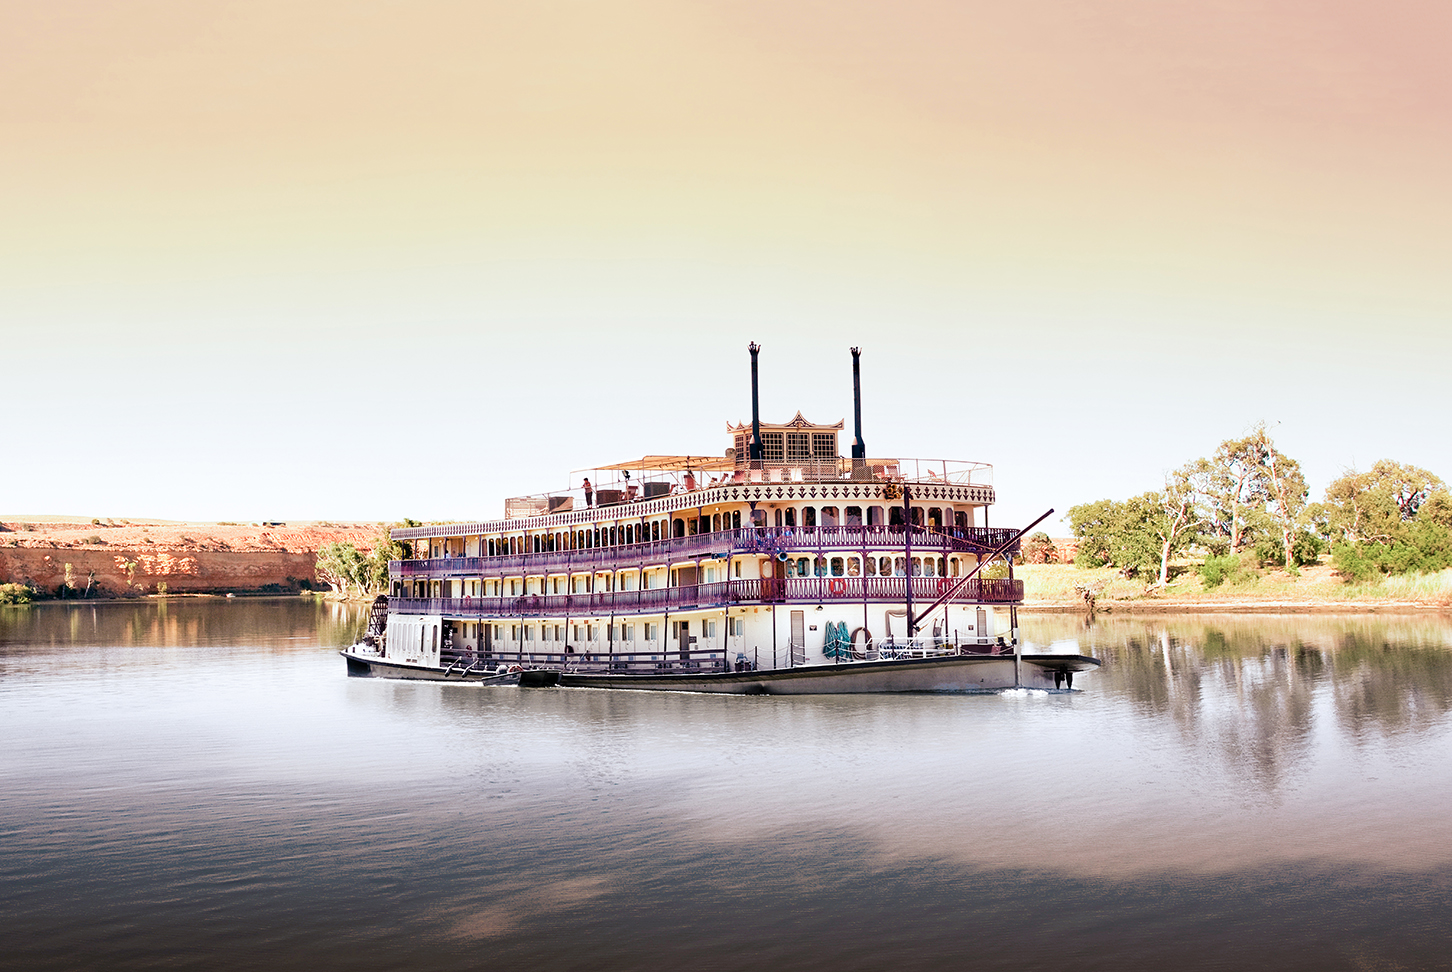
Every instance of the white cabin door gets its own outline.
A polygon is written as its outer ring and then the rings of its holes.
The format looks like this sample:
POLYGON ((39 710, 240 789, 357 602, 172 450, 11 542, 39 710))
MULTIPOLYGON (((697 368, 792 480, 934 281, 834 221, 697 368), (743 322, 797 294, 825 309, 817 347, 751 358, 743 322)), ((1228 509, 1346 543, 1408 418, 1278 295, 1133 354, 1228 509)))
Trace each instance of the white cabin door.
POLYGON ((979 643, 987 643, 990 639, 986 610, 980 607, 976 612, 976 633, 979 643))
POLYGON ((792 611, 790 615, 790 647, 793 665, 805 664, 805 627, 803 611, 792 611))

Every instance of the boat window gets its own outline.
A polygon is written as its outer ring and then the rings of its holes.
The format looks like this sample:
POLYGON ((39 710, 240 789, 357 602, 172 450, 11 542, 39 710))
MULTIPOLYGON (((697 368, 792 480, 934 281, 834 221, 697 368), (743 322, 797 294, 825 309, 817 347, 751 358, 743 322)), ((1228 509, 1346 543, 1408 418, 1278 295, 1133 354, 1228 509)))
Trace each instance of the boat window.
POLYGON ((788 508, 784 510, 784 526, 791 528, 797 527, 795 508, 788 508))
POLYGON ((837 526, 839 521, 838 518, 838 508, 833 506, 826 506, 821 508, 820 513, 820 522, 822 526, 827 527, 837 526))
POLYGON ((936 576, 936 561, 932 558, 927 558, 924 563, 924 572, 926 576, 931 577, 936 576))
POLYGON ((943 523, 943 517, 941 508, 935 507, 928 508, 928 517, 927 522, 929 527, 936 528, 941 528, 943 523))
POLYGON ((645 623, 644 627, 645 641, 654 643, 658 637, 658 623, 645 623))
POLYGON ((740 511, 734 511, 731 515, 732 525, 732 529, 740 529, 741 525, 741 518, 740 511))
POLYGON ((811 575, 812 562, 810 558, 804 557, 796 561, 797 571, 797 576, 805 577, 811 575))
POLYGON ((762 433, 763 447, 763 458, 768 463, 779 463, 783 462, 784 442, 784 433, 779 431, 769 431, 762 433))
POLYGON ((902 508, 899 506, 893 506, 888 508, 888 526, 900 528, 904 522, 902 508))
POLYGON ((850 506, 845 508, 844 513, 845 518, 844 522, 846 526, 862 526, 862 507, 850 506))
POLYGON ((882 526, 884 523, 884 508, 880 506, 871 506, 867 508, 867 526, 882 526))
POLYGON ((871 557, 867 557, 864 562, 864 569, 865 575, 871 577, 877 575, 877 569, 876 558, 871 557))
POLYGON ((810 528, 816 527, 817 523, 816 508, 807 506, 802 508, 802 523, 803 527, 810 528))
POLYGON ((914 557, 912 560, 912 576, 917 577, 922 576, 922 562, 920 558, 914 557))
POLYGON ((944 558, 938 558, 937 562, 938 574, 941 577, 946 576, 946 563, 944 558))
POLYGON ((911 511, 912 517, 912 524, 915 526, 922 526, 923 522, 923 510, 919 507, 912 507, 911 511))
POLYGON ((830 561, 830 566, 831 576, 838 577, 844 576, 844 559, 841 557, 833 557, 830 561))
POLYGON ((826 556, 820 556, 816 560, 815 569, 816 576, 826 576, 828 569, 828 562, 826 556))
POLYGON ((722 520, 720 512, 712 515, 711 519, 712 521, 712 532, 721 532, 722 528, 722 520))
POLYGON ((674 538, 681 538, 685 536, 685 522, 682 518, 677 518, 672 521, 672 534, 674 538))
POLYGON ((954 520, 956 528, 962 530, 967 528, 967 513, 960 511, 956 511, 954 514, 954 520))
POLYGON ((766 511, 758 509, 751 512, 752 523, 754 527, 761 528, 766 526, 766 511))
POLYGON ((899 577, 906 576, 907 563, 905 557, 896 557, 893 561, 893 575, 899 577))
POLYGON ((847 576, 854 577, 860 576, 860 563, 858 557, 851 557, 847 559, 847 576))
POLYGON ((952 577, 956 577, 960 576, 960 562, 958 557, 949 558, 949 567, 952 577))

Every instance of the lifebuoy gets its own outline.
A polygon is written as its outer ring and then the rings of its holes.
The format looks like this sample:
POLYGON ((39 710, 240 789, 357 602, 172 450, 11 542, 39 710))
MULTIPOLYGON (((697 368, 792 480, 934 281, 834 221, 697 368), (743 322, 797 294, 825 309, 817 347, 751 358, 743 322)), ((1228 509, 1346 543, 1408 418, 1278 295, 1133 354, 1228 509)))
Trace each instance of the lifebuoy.
POLYGON ((844 594, 846 588, 845 581, 840 578, 833 578, 829 583, 829 593, 835 596, 844 594))
POLYGON ((512 665, 509 669, 509 673, 518 673, 522 671, 521 666, 517 665, 512 665))

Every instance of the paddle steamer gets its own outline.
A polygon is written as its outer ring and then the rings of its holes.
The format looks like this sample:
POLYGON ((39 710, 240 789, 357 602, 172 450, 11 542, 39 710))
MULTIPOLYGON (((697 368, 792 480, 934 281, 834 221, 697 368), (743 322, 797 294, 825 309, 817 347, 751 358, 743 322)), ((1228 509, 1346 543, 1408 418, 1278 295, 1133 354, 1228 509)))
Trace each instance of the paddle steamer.
POLYGON ((784 424, 764 424, 758 415, 758 345, 751 344, 752 422, 727 426, 730 444, 721 456, 656 455, 572 473, 569 490, 508 499, 501 520, 394 529, 412 557, 390 564, 390 595, 378 604, 372 636, 345 652, 352 673, 459 681, 494 680, 514 669, 529 684, 776 694, 905 691, 963 691, 1062 686, 1098 662, 1078 655, 1021 655, 1017 616, 1024 585, 1011 574, 1022 531, 987 525, 994 498, 991 465, 973 462, 869 457, 862 437, 859 351, 852 348, 855 434, 848 458, 839 453, 843 422, 817 425, 799 414, 784 424))

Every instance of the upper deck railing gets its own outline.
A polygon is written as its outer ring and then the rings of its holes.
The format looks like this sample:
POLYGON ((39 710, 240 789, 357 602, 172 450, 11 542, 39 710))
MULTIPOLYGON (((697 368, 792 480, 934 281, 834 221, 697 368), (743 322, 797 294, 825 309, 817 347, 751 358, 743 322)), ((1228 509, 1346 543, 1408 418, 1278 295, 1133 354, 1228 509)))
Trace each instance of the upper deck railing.
MULTIPOLYGON (((669 564, 705 556, 721 557, 745 553, 769 553, 804 551, 906 549, 908 535, 903 525, 872 526, 762 527, 703 533, 669 540, 496 556, 420 559, 390 562, 390 573, 396 576, 498 576, 535 574, 669 564)), ((914 526, 911 533, 912 548, 929 554, 952 553, 985 554, 1011 541, 1017 530, 981 527, 937 529, 914 526)))
POLYGON ((694 470, 643 467, 575 470, 568 488, 510 499, 521 510, 529 508, 530 512, 472 524, 455 523, 394 529, 391 534, 394 539, 409 540, 461 535, 459 526, 468 526, 467 533, 502 533, 533 528, 544 517, 564 515, 567 520, 625 519, 641 510, 646 515, 656 515, 663 510, 641 507, 653 500, 693 500, 705 505, 725 498, 715 490, 729 485, 767 487, 834 483, 920 485, 972 488, 970 503, 993 503, 992 466, 986 463, 943 459, 847 459, 765 462, 736 466, 717 458, 701 457, 702 463, 694 470), (588 497, 582 485, 586 478, 592 483, 588 497))

